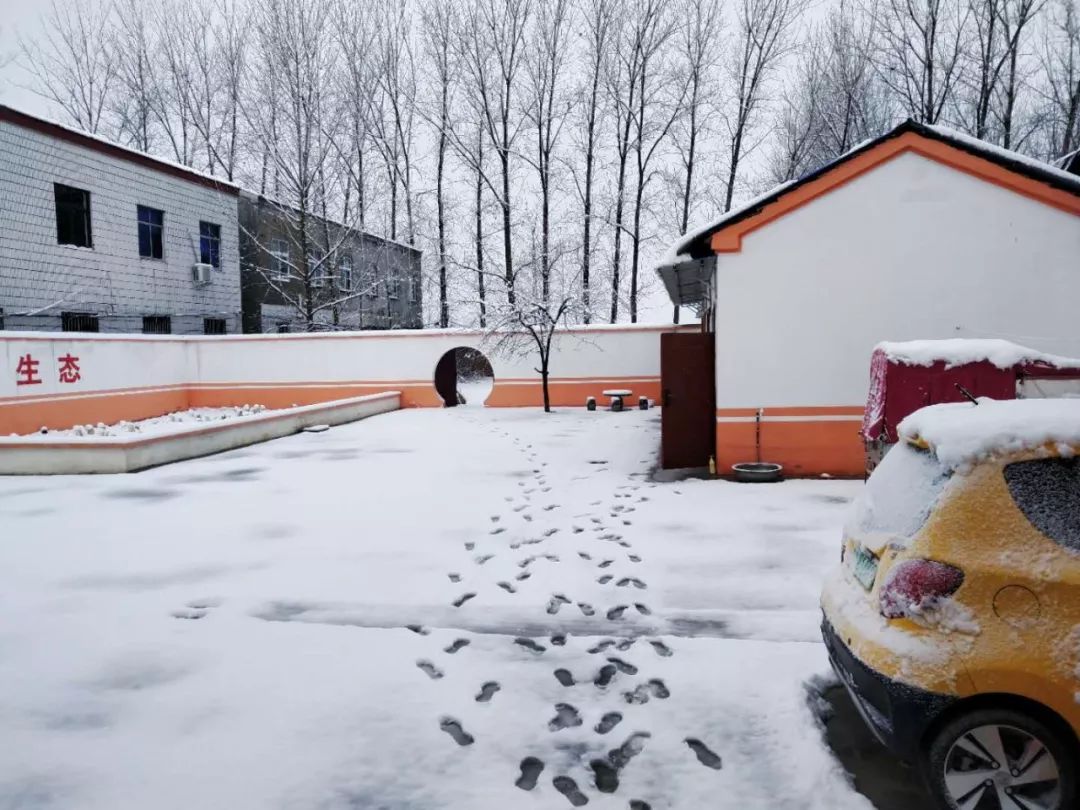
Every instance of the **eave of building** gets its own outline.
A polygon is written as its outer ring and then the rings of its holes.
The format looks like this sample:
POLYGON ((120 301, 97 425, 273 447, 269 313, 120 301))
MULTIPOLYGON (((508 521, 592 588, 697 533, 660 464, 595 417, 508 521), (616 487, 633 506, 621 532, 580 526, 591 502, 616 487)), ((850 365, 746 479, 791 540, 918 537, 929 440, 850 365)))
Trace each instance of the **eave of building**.
POLYGON ((138 165, 148 169, 233 196, 239 196, 239 187, 229 182, 168 161, 159 159, 90 134, 10 108, 0 104, 0 122, 7 123, 117 159, 138 165))

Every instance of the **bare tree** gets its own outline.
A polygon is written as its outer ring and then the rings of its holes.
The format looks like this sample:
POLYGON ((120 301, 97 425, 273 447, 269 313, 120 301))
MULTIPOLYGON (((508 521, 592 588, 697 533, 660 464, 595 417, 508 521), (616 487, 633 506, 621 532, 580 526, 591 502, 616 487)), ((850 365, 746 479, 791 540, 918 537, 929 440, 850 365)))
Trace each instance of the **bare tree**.
POLYGON ((534 297, 530 293, 520 290, 516 303, 499 306, 495 311, 484 340, 493 353, 514 357, 535 357, 539 363, 535 370, 541 377, 544 412, 551 413, 549 385, 551 349, 559 327, 563 325, 572 302, 570 294, 558 295, 547 301, 534 297))
MULTIPOLYGON (((340 281, 335 278, 341 246, 353 230, 353 223, 345 222, 341 228, 329 229, 326 217, 328 201, 344 191, 348 176, 334 169, 335 145, 345 124, 347 108, 334 97, 338 52, 331 47, 332 21, 329 5, 321 0, 268 0, 254 12, 253 23, 263 66, 262 81, 254 86, 243 107, 245 120, 280 181, 278 198, 272 201, 278 220, 286 225, 291 257, 266 272, 266 283, 278 292, 297 312, 306 329, 314 330, 346 300, 360 294, 350 289, 342 291, 340 281)), ((248 234, 258 241, 259 234, 248 234)), ((259 244, 268 253, 268 246, 259 244)))
POLYGON ((969 67, 959 75, 964 87, 958 108, 966 130, 978 138, 996 141, 1007 147, 1013 143, 1017 100, 1022 85, 1021 66, 1025 35, 1044 4, 1044 0, 969 0, 970 27, 973 35, 969 37, 971 54, 969 67))
POLYGON ((527 116, 535 131, 536 143, 535 158, 528 159, 537 172, 540 191, 541 221, 539 268, 543 301, 547 301, 549 297, 552 258, 551 251, 552 164, 556 147, 569 111, 569 102, 565 93, 565 73, 571 20, 569 0, 549 0, 538 5, 528 50, 527 65, 529 92, 527 116))
POLYGON ((883 0, 876 10, 876 30, 881 40, 875 57, 878 74, 910 117, 928 124, 937 123, 952 101, 963 63, 964 46, 971 9, 959 0, 883 0))
POLYGON ((749 150, 749 142, 758 111, 764 100, 767 85, 778 64, 790 50, 792 28, 805 6, 804 0, 740 0, 736 18, 733 57, 728 65, 735 90, 731 103, 734 109, 725 116, 728 133, 728 172, 723 210, 730 211, 741 164, 749 150))
POLYGON ((474 171, 478 171, 494 197, 501 213, 503 244, 503 276, 508 300, 513 303, 515 296, 515 267, 513 258, 512 181, 511 157, 517 154, 516 144, 520 131, 520 115, 516 112, 515 96, 524 59, 527 28, 532 9, 531 0, 472 0, 463 23, 461 62, 469 78, 473 112, 481 121, 498 162, 499 176, 497 186, 482 168, 479 156, 471 147, 471 135, 467 141, 451 130, 457 151, 474 171))
POLYGON ((716 0, 684 0, 682 12, 684 18, 677 38, 686 73, 685 123, 677 132, 676 142, 683 176, 682 191, 678 214, 680 235, 686 233, 695 198, 694 191, 695 171, 698 158, 698 142, 709 115, 710 100, 707 96, 715 80, 714 71, 718 57, 721 22, 720 4, 716 0))
POLYGON ((593 238, 594 177, 601 117, 601 98, 602 80, 612 29, 616 0, 588 0, 588 5, 584 12, 585 30, 584 34, 587 65, 587 81, 582 92, 582 101, 584 105, 584 176, 581 191, 583 210, 582 256, 581 262, 582 310, 583 322, 587 324, 591 319, 591 281, 590 276, 593 253, 593 238))
POLYGON ((110 27, 113 8, 110 1, 82 2, 78 0, 52 0, 44 18, 41 39, 34 41, 20 39, 19 44, 24 65, 33 75, 32 89, 42 97, 56 104, 80 128, 95 134, 103 129, 111 89, 117 78, 118 62, 114 39, 110 27))
POLYGON ((154 147, 153 131, 155 124, 154 110, 157 87, 155 72, 155 56, 157 45, 152 24, 147 15, 142 13, 140 0, 120 0, 117 9, 117 27, 112 33, 117 62, 117 82, 120 92, 114 95, 111 105, 117 120, 117 134, 120 139, 139 151, 150 152, 154 147))
POLYGON ((631 110, 636 174, 631 243, 631 266, 629 308, 631 322, 637 323, 640 264, 642 241, 642 226, 647 186, 652 176, 652 165, 659 149, 666 140, 681 111, 689 76, 680 77, 668 58, 667 46, 675 32, 676 19, 667 10, 665 0, 645 0, 639 7, 639 15, 636 19, 637 31, 634 37, 635 45, 639 52, 638 62, 636 104, 631 110))
POLYGON ((1080 149, 1080 13, 1074 0, 1057 0, 1051 11, 1042 49, 1041 60, 1045 85, 1043 91, 1046 126, 1044 150, 1051 157, 1062 157, 1080 149))
POLYGON ((334 25, 342 60, 342 69, 339 74, 342 100, 346 107, 347 120, 343 139, 337 143, 338 161, 348 174, 350 181, 345 190, 343 202, 343 217, 348 221, 355 204, 355 218, 361 229, 367 227, 368 203, 368 181, 366 159, 372 128, 371 119, 375 106, 376 82, 374 73, 378 64, 372 56, 375 52, 378 33, 378 16, 373 10, 369 0, 337 0, 334 11, 334 25))
POLYGON ((439 307, 439 326, 444 329, 450 325, 450 312, 447 270, 446 199, 444 185, 446 181, 446 161, 453 96, 456 83, 456 65, 453 60, 452 41, 456 26, 455 9, 453 5, 442 0, 432 0, 424 10, 423 15, 426 56, 432 72, 438 97, 436 122, 436 201, 439 307))

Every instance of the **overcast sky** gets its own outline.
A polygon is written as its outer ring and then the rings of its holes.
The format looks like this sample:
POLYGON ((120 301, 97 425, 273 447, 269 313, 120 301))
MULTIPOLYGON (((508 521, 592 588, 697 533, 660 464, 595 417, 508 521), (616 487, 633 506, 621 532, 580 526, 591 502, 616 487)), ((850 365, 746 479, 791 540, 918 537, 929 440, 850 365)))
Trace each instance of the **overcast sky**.
POLYGON ((13 61, 7 60, 18 55, 18 33, 33 35, 39 30, 41 15, 46 3, 24 0, 0 0, 0 64, 0 102, 33 113, 56 118, 56 113, 47 102, 23 87, 27 82, 27 74, 13 61))

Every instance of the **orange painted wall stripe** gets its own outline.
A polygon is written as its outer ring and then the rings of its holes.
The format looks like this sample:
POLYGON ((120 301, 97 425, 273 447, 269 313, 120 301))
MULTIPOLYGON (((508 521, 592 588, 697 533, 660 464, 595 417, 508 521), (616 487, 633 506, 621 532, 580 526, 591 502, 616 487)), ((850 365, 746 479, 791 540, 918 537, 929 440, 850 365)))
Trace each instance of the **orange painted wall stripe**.
MULTIPOLYGON (((418 381, 381 381, 270 383, 223 383, 134 388, 62 394, 23 400, 12 398, 0 401, 0 435, 33 433, 45 426, 54 429, 65 429, 80 424, 113 423, 147 418, 189 408, 261 405, 271 409, 317 404, 347 397, 401 391, 402 407, 442 407, 443 403, 430 380, 418 381)), ((614 384, 624 384, 633 391, 633 406, 640 395, 659 401, 661 387, 659 378, 554 378, 548 381, 552 406, 583 407, 587 397, 592 396, 605 405, 602 391, 614 384)), ((484 405, 491 407, 522 407, 543 405, 542 384, 535 378, 531 380, 497 380, 484 405)))
MULTIPOLYGON (((824 416, 847 415, 862 417, 864 410, 864 406, 787 406, 783 407, 769 407, 762 409, 764 418, 772 416, 824 416)), ((716 408, 716 415, 720 417, 756 417, 758 409, 754 408, 716 408)))
POLYGON ((877 166, 906 152, 912 152, 1061 210, 1080 216, 1080 197, 1009 170, 984 158, 978 157, 948 144, 927 138, 913 132, 909 132, 885 141, 837 165, 820 177, 793 190, 767 205, 758 213, 721 228, 711 235, 710 246, 715 253, 740 252, 744 236, 870 171, 877 166))
MULTIPOLYGON (((795 422, 763 423, 761 430, 761 460, 782 464, 787 477, 814 476, 826 474, 835 477, 862 478, 865 470, 865 451, 859 432, 860 424, 859 420, 825 422, 795 422)), ((752 423, 717 423, 716 428, 716 460, 718 472, 722 475, 729 475, 732 464, 757 460, 756 425, 752 423)))

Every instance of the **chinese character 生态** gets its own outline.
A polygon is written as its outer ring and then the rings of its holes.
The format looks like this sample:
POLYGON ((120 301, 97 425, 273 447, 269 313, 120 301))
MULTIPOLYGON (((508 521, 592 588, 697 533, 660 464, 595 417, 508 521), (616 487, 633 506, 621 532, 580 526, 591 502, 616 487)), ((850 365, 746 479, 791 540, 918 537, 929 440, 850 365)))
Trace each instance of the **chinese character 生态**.
POLYGON ((38 375, 39 361, 34 358, 29 353, 20 357, 16 369, 17 381, 17 386, 39 384, 43 381, 38 375))
POLYGON ((81 376, 79 364, 79 358, 72 356, 70 353, 58 358, 61 365, 59 371, 59 379, 61 383, 74 383, 80 380, 81 376))

